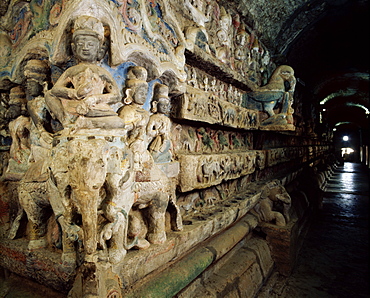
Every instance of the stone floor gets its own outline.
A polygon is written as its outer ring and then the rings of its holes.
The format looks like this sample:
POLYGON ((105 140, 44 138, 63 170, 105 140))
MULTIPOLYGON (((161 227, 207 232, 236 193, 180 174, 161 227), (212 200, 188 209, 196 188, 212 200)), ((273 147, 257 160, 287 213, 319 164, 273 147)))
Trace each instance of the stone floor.
POLYGON ((318 298, 335 297, 352 298, 370 297, 369 290, 369 172, 365 165, 347 162, 337 169, 327 184, 324 195, 323 208, 315 218, 305 239, 298 260, 297 265, 289 277, 285 278, 274 272, 268 283, 261 291, 257 298, 273 297, 294 298, 307 297, 318 298))

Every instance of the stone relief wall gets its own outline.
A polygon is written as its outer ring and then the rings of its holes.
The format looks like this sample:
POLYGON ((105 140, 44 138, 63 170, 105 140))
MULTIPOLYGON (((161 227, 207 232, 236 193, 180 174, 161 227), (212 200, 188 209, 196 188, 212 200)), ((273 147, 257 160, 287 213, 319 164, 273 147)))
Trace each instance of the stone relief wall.
MULTIPOLYGON (((296 142, 295 146, 260 148, 254 138, 256 131, 295 131, 293 106, 295 83, 294 71, 290 66, 274 66, 267 50, 236 12, 226 10, 215 1, 126 1, 92 0, 70 1, 38 1, 12 3, 1 20, 0 125, 1 183, 1 237, 10 239, 9 246, 26 239, 28 252, 55 251, 63 266, 60 280, 51 286, 71 290, 71 295, 106 296, 109 290, 98 284, 99 276, 112 276, 115 286, 124 281, 129 286, 143 275, 121 274, 123 264, 132 264, 135 253, 161 245, 170 245, 174 234, 194 219, 203 220, 223 209, 222 223, 181 245, 185 250, 225 228, 239 217, 253 210, 264 221, 276 220, 276 225, 285 225, 289 220, 290 197, 277 181, 264 187, 255 180, 281 172, 287 161, 300 164, 326 153, 327 147, 296 142), (272 210, 275 199, 287 203, 283 213, 272 210), (267 196, 265 187, 280 189, 276 194, 267 196), (237 202, 238 208, 226 209, 237 202)), ((160 266, 156 263, 142 270, 146 274, 160 266)))

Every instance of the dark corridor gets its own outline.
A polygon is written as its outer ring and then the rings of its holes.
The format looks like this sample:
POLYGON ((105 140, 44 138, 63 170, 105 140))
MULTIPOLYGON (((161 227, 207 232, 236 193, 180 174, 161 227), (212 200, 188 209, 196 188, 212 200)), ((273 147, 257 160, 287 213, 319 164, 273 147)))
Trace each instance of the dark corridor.
POLYGON ((343 166, 337 168, 325 187, 323 203, 323 208, 313 220, 300 252, 296 266, 291 276, 286 279, 275 274, 270 282, 275 283, 272 288, 270 284, 265 287, 259 297, 279 297, 290 298, 310 297, 314 298, 339 297, 347 298, 352 297, 369 297, 369 180, 368 169, 363 164, 357 163, 345 162, 343 166))

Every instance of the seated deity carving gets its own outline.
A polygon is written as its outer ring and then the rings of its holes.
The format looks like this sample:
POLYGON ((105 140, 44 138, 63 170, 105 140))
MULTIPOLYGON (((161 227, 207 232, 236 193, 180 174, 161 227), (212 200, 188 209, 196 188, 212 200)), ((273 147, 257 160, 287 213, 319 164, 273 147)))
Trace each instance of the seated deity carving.
POLYGON ((106 129, 123 128, 124 124, 113 109, 111 105, 120 101, 121 97, 120 92, 116 83, 110 73, 98 64, 104 50, 104 28, 102 23, 95 18, 87 16, 81 16, 75 21, 71 47, 78 64, 67 69, 59 78, 55 84, 45 95, 45 99, 52 116, 58 120, 64 126, 64 134, 80 128, 97 128, 106 129))
POLYGON ((31 225, 29 249, 38 249, 46 246, 45 233, 47 216, 51 209, 62 230, 63 262, 68 267, 76 267, 77 253, 76 248, 77 240, 82 240, 86 261, 94 259, 98 249, 103 252, 111 263, 116 263, 122 260, 128 248, 125 238, 127 225, 127 215, 132 205, 134 197, 131 190, 133 180, 131 156, 130 151, 121 140, 126 131, 122 120, 110 105, 120 100, 120 92, 112 76, 97 63, 102 56, 104 29, 102 23, 94 17, 82 16, 75 20, 72 41, 72 50, 79 63, 66 70, 57 81, 54 87, 45 93, 45 103, 42 97, 33 98, 28 105, 29 113, 39 138, 32 138, 33 161, 18 187, 18 192, 21 209, 11 229, 9 237, 14 239, 19 225, 19 218, 24 210, 31 225), (44 107, 63 125, 62 131, 53 136, 44 129, 42 116, 44 107), (87 130, 98 128, 103 137, 76 132, 80 127, 87 130), (120 130, 117 140, 110 131, 112 128, 120 130), (105 219, 103 226, 98 223, 99 214, 105 219), (113 206, 112 208, 102 208, 106 205, 113 206), (82 224, 75 220, 80 217, 82 224), (108 245, 103 241, 110 241, 108 245))
POLYGON ((29 92, 30 99, 27 105, 29 117, 20 118, 13 130, 13 147, 23 147, 30 152, 30 158, 23 158, 28 161, 18 188, 20 209, 8 235, 12 240, 16 237, 23 215, 27 215, 30 235, 29 250, 45 248, 50 244, 47 233, 49 218, 61 232, 58 248, 62 247, 62 261, 65 267, 72 269, 79 265, 79 260, 86 263, 100 260, 115 264, 120 263, 132 247, 145 248, 151 243, 163 243, 166 239, 166 212, 170 211, 172 230, 182 230, 181 214, 176 204, 174 169, 168 177, 159 164, 176 168, 172 161, 170 129, 168 87, 159 83, 154 90, 152 117, 143 107, 148 95, 147 69, 137 66, 129 68, 125 82, 123 107, 116 111, 114 107, 121 101, 121 93, 115 80, 109 72, 98 64, 108 46, 104 41, 104 28, 102 22, 92 16, 80 16, 74 21, 71 48, 78 64, 66 69, 51 89, 47 90, 47 81, 29 92), (130 240, 129 221, 135 226, 134 209, 142 211, 145 218, 146 231, 145 240, 135 236, 130 240), (58 129, 53 129, 50 123, 44 125, 47 117, 61 124, 58 129), (44 85, 44 98, 38 89, 44 85), (20 128, 27 128, 27 135, 20 128))

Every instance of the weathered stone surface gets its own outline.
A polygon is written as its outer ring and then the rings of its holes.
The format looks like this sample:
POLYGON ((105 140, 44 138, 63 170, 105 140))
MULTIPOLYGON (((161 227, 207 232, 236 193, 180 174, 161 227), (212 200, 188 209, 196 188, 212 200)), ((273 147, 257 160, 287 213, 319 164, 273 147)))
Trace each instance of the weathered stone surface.
POLYGON ((259 288, 262 283, 263 279, 263 276, 261 271, 260 268, 257 263, 253 263, 244 274, 240 276, 239 291, 241 293, 240 297, 254 297, 258 291, 259 288))
POLYGON ((60 253, 56 252, 48 252, 47 254, 42 251, 31 251, 27 250, 28 241, 24 239, 8 240, 2 239, 0 246, 2 252, 0 256, 0 260, 2 267, 6 268, 11 271, 21 276, 32 279, 46 286, 54 289, 66 294, 71 287, 76 274, 73 268, 64 266, 60 262, 60 253))
POLYGON ((183 155, 179 156, 179 160, 182 170, 179 176, 179 186, 183 192, 199 188, 205 188, 219 184, 224 180, 236 179, 236 178, 253 173, 255 169, 255 164, 256 156, 255 152, 251 151, 249 152, 245 152, 226 154, 198 155, 183 155))
MULTIPOLYGON (((231 257, 225 256, 226 261, 220 260, 222 264, 219 268, 216 263, 217 270, 212 269, 212 274, 202 281, 201 285, 196 293, 191 293, 192 297, 202 297, 203 292, 206 297, 228 297, 227 295, 231 295, 230 297, 253 297, 257 292, 263 281, 268 276, 263 273, 264 269, 269 274, 273 264, 268 246, 264 240, 252 237, 245 242, 244 245, 234 249, 234 253, 231 257), (265 269, 261 268, 260 266, 265 267, 265 269)), ((189 296, 181 296, 184 297, 191 297, 189 296)))
MULTIPOLYGON (((141 280, 148 276, 147 284, 156 288, 156 292, 174 295, 203 272, 212 263, 228 256, 201 278, 215 280, 220 288, 204 289, 206 293, 232 297, 237 295, 238 274, 261 271, 265 277, 271 265, 265 245, 256 245, 253 249, 263 267, 257 270, 255 262, 245 261, 240 272, 230 280, 222 270, 236 270, 232 252, 248 241, 246 237, 257 225, 258 219, 253 215, 245 215, 261 202, 261 185, 254 185, 260 177, 275 178, 287 162, 300 164, 318 157, 330 148, 312 143, 299 144, 300 139, 293 134, 281 141, 279 133, 271 143, 264 130, 295 130, 292 107, 295 79, 293 69, 286 65, 276 67, 269 50, 235 9, 226 9, 227 4, 215 1, 157 1, 145 3, 89 0, 52 2, 12 1, 1 17, 0 118, 1 173, 0 229, 2 238, 10 237, 15 242, 7 242, 0 256, 4 258, 4 267, 44 282, 49 286, 66 291, 72 286, 71 277, 59 272, 64 268, 77 276, 70 294, 77 297, 87 295, 98 297, 119 295, 119 287, 125 290, 139 288, 141 280), (190 258, 192 252, 206 262, 181 267, 181 258, 190 258), (166 274, 154 276, 173 260, 175 271, 172 281, 166 274), (294 146, 286 148, 287 141, 295 140, 294 146)), ((255 280, 246 274, 244 284, 249 279, 257 285, 262 281, 256 272, 255 280)), ((251 286, 248 295, 256 290, 251 286)), ((141 288, 143 294, 151 290, 141 288)))
POLYGON ((272 258, 270 249, 266 241, 256 238, 251 238, 246 244, 246 248, 251 250, 254 254, 255 253, 259 262, 263 276, 264 279, 268 277, 274 265, 274 262, 272 258))
POLYGON ((235 128, 248 129, 256 129, 259 127, 258 110, 247 109, 229 102, 220 99, 212 92, 202 91, 193 87, 187 86, 186 93, 176 98, 176 111, 174 114, 175 118, 184 119, 222 125, 235 128))
POLYGON ((299 231, 301 223, 295 219, 294 219, 284 227, 278 227, 278 226, 265 223, 261 224, 262 230, 267 235, 266 239, 270 248, 272 253, 272 257, 276 264, 278 272, 283 275, 288 276, 293 268, 296 259, 299 246, 302 240, 302 236, 299 231))

